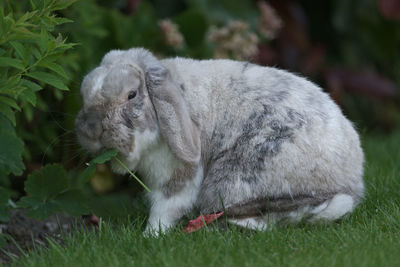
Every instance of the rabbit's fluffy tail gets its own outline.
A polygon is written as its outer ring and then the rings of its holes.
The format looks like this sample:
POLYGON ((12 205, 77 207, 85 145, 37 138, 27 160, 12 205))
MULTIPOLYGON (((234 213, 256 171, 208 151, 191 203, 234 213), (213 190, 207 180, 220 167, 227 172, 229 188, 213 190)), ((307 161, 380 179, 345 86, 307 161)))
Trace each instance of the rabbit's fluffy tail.
POLYGON ((321 221, 332 221, 336 220, 353 211, 355 205, 353 197, 349 195, 345 194, 336 194, 332 199, 328 200, 311 210, 312 215, 308 220, 312 222, 323 220, 321 221))
POLYGON ((314 223, 319 222, 326 222, 338 220, 345 215, 352 212, 356 205, 353 197, 347 194, 340 193, 335 195, 330 199, 322 203, 315 207, 308 206, 308 205, 300 207, 298 209, 288 212, 276 212, 268 213, 263 216, 258 216, 236 219, 228 219, 229 222, 237 225, 255 230, 266 230, 272 227, 278 223, 280 224, 297 223, 302 221, 314 223))

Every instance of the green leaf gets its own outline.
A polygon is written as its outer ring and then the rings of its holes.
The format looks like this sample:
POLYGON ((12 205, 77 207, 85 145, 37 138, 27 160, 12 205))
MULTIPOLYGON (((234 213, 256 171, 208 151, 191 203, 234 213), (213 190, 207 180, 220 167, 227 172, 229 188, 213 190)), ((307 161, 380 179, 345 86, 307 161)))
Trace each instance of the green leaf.
POLYGON ((60 211, 59 207, 56 203, 52 202, 41 202, 36 199, 32 197, 28 196, 29 197, 24 197, 17 203, 19 207, 24 207, 29 208, 26 214, 28 216, 35 219, 42 220, 60 211))
MULTIPOLYGON (((23 111, 25 118, 28 122, 31 122, 33 119, 33 114, 34 112, 32 106, 25 106, 23 109, 23 111)), ((27 151, 28 153, 30 152, 28 151, 27 151)))
POLYGON ((67 190, 69 186, 69 181, 65 169, 61 165, 57 164, 51 164, 43 167, 40 171, 36 171, 29 175, 25 183, 25 189, 26 193, 32 196, 37 198, 42 201, 45 201, 52 198, 58 194, 62 192, 67 190))
POLYGON ((56 63, 44 60, 42 60, 38 65, 45 68, 49 69, 66 79, 68 79, 69 78, 62 67, 56 63))
POLYGON ((27 87, 29 88, 35 92, 42 90, 43 88, 39 85, 35 83, 25 79, 22 79, 22 84, 27 87))
POLYGON ((46 46, 47 46, 47 51, 54 51, 56 47, 57 43, 56 45, 56 40, 53 38, 49 39, 48 39, 46 46))
POLYGON ((30 0, 30 3, 33 10, 37 9, 36 8, 36 5, 34 1, 32 0, 30 0))
POLYGON ((15 130, 10 121, 4 116, 0 114, 0 132, 4 132, 9 133, 13 135, 15 135, 15 130))
POLYGON ((93 177, 96 170, 96 164, 91 164, 80 174, 80 178, 79 179, 82 183, 86 183, 87 182, 93 177))
POLYGON ((43 72, 37 71, 35 72, 27 73, 26 76, 28 76, 42 82, 46 83, 55 87, 56 88, 67 91, 69 90, 67 86, 57 77, 55 75, 43 72))
POLYGON ((18 111, 22 110, 20 108, 14 99, 11 98, 6 96, 1 96, 0 94, 0 102, 2 102, 8 105, 9 106, 14 108, 18 110, 18 111))
POLYGON ((25 167, 22 160, 23 144, 22 140, 16 136, 14 132, 5 131, 4 128, 0 128, 0 165, 1 169, 4 169, 8 173, 12 172, 15 175, 21 175, 25 167))
POLYGON ((29 208, 39 204, 43 202, 41 199, 35 196, 24 196, 16 203, 18 208, 29 208))
POLYGON ((17 203, 19 207, 24 208, 29 208, 27 215, 34 218, 39 219, 43 219, 55 213, 61 212, 65 212, 71 215, 75 216, 79 216, 90 213, 89 212, 87 201, 83 194, 78 190, 69 190, 60 194, 59 194, 54 198, 44 201, 40 197, 36 196, 28 196, 24 197, 17 203))
POLYGON ((8 178, 9 173, 8 169, 4 168, 6 167, 0 164, 0 186, 9 187, 10 187, 10 181, 9 176, 8 178))
POLYGON ((21 92, 20 96, 23 100, 27 101, 33 105, 31 106, 36 106, 36 96, 32 89, 27 88, 21 92))
POLYGON ((26 12, 23 16, 18 19, 16 23, 19 24, 20 24, 28 20, 34 16, 37 12, 37 10, 30 12, 26 12))
POLYGON ((5 222, 9 220, 9 208, 8 203, 11 196, 10 190, 0 187, 0 220, 1 222, 5 222))
POLYGON ((25 192, 30 195, 22 198, 17 204, 20 208, 29 208, 27 215, 34 218, 43 219, 55 213, 63 211, 75 216, 77 216, 89 213, 87 201, 82 192, 74 189, 72 190, 69 189, 69 181, 66 173, 63 167, 57 164, 45 165, 40 171, 36 171, 29 175, 25 184, 25 192))
POLYGON ((70 23, 74 21, 66 18, 54 17, 53 20, 56 25, 62 25, 60 24, 70 23))
POLYGON ((6 118, 10 120, 10 121, 14 126, 16 125, 16 121, 14 112, 11 108, 11 107, 1 102, 0 103, 0 114, 3 114, 6 118))
POLYGON ((59 0, 57 1, 56 1, 54 5, 51 8, 52 11, 61 10, 66 8, 71 5, 78 0, 59 0))
POLYGON ((79 216, 90 213, 88 206, 87 200, 81 191, 77 190, 69 190, 57 196, 54 202, 54 203, 58 205, 60 210, 74 216, 79 216))
POLYGON ((108 150, 103 153, 90 161, 90 165, 93 164, 102 164, 108 161, 112 158, 116 156, 118 154, 118 150, 114 149, 109 149, 111 150, 108 150))
POLYGON ((13 67, 22 70, 26 69, 25 68, 21 61, 21 60, 8 57, 0 57, 0 67, 13 67))
POLYGON ((39 51, 36 47, 32 47, 31 49, 31 53, 33 54, 35 58, 39 60, 42 57, 40 52, 39 51))
POLYGON ((15 49, 16 53, 24 62, 28 62, 30 55, 24 45, 23 46, 20 42, 14 41, 10 42, 10 44, 14 49, 15 49))
POLYGON ((38 38, 39 34, 32 32, 26 28, 16 28, 9 37, 9 41, 18 41, 25 40, 35 42, 38 38))
POLYGON ((0 187, 0 206, 4 206, 4 205, 8 204, 8 200, 10 199, 11 195, 10 190, 8 190, 2 187, 0 187))
POLYGON ((15 75, 10 77, 6 80, 0 80, 0 92, 3 91, 11 90, 18 86, 20 81, 20 75, 15 75))
POLYGON ((40 36, 40 37, 35 40, 39 47, 41 53, 43 54, 48 50, 48 46, 47 46, 49 38, 49 34, 44 27, 41 29, 40 36))
POLYGON ((2 248, 7 245, 7 239, 5 235, 1 233, 0 234, 0 248, 2 248))
POLYGON ((118 150, 114 149, 111 149, 106 151, 100 155, 91 160, 88 164, 88 166, 80 175, 80 176, 79 180, 83 183, 85 183, 89 181, 94 175, 96 169, 96 165, 98 164, 102 164, 108 161, 112 158, 116 156, 118 154, 118 150))

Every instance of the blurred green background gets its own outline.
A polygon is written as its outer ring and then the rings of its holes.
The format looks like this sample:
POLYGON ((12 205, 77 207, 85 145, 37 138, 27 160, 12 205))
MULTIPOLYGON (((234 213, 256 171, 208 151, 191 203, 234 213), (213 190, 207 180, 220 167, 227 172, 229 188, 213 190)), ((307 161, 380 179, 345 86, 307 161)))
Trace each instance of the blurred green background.
MULTIPOLYGON (((12 188, 22 191, 25 176, 49 162, 61 162, 71 173, 83 167, 88 158, 80 149, 73 132, 75 115, 81 106, 79 88, 83 77, 100 62, 103 55, 111 49, 127 49, 133 47, 146 47, 159 57, 177 56, 199 58, 229 58, 249 61, 263 65, 279 67, 306 77, 324 88, 342 108, 344 112, 355 124, 362 134, 387 134, 398 128, 400 119, 400 100, 399 95, 400 73, 400 2, 395 0, 309 0, 305 1, 285 0, 268 1, 190 0, 165 1, 161 0, 79 0, 66 9, 57 11, 57 15, 74 21, 57 27, 54 33, 60 33, 70 42, 78 44, 59 60, 70 78, 67 84, 71 91, 62 94, 57 91, 43 90, 39 92, 37 107, 29 112, 19 112, 17 130, 25 142, 24 159, 26 170, 23 177, 12 179, 12 188)), ((117 184, 106 177, 111 176, 106 168, 96 172, 97 178, 92 180, 92 186, 100 193, 114 190, 117 184)), ((30 9, 29 1, 14 2, 15 12, 22 13, 30 9)), ((128 183, 123 179, 117 179, 118 183, 128 183)))

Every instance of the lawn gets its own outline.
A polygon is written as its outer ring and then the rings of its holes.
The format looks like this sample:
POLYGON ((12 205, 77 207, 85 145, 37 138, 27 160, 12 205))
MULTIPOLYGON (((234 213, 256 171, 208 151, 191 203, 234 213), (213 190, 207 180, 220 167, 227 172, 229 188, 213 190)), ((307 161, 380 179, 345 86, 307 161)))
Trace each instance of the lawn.
POLYGON ((37 248, 14 262, 14 266, 218 266, 386 266, 400 266, 400 132, 387 136, 379 136, 362 138, 366 155, 365 179, 367 187, 367 195, 365 200, 351 216, 333 224, 325 225, 303 225, 280 228, 265 232, 255 232, 231 226, 219 228, 212 225, 207 228, 191 234, 182 233, 184 221, 172 232, 159 238, 144 238, 141 234, 145 219, 143 214, 135 218, 127 218, 117 222, 101 222, 98 231, 77 232, 67 236, 65 243, 61 246, 51 241, 48 248, 37 248))

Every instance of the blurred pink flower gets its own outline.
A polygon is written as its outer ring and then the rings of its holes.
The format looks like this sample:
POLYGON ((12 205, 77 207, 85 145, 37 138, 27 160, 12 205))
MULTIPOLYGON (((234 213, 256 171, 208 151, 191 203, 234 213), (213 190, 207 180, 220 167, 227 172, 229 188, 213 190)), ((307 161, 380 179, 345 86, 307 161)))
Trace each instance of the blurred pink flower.
POLYGON ((277 34, 282 27, 283 23, 282 19, 278 16, 274 8, 270 6, 267 2, 261 1, 260 0, 257 4, 259 9, 261 13, 261 17, 259 18, 258 27, 259 32, 266 38, 271 39, 275 38, 277 34))
POLYGON ((242 60, 246 60, 254 58, 258 52, 258 45, 259 39, 255 33, 249 31, 249 25, 242 21, 230 21, 227 25, 219 28, 216 27, 212 27, 207 36, 208 41, 215 43, 216 47, 214 55, 215 58, 231 58, 242 60))
POLYGON ((178 25, 177 25, 170 20, 168 19, 163 19, 158 22, 158 24, 162 31, 164 35, 165 42, 170 46, 176 49, 179 49, 183 47, 184 43, 184 38, 180 31, 179 30, 178 25))

